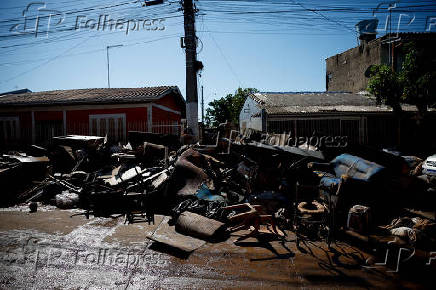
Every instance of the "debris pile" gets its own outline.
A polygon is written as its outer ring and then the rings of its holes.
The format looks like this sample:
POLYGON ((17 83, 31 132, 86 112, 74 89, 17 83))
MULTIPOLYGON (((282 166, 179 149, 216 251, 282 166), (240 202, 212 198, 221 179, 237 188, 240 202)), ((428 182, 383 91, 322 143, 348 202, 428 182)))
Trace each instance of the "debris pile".
POLYGON ((255 132, 240 136, 232 131, 229 138, 222 138, 218 131, 213 145, 182 145, 175 137, 141 132, 129 132, 128 145, 109 144, 104 137, 71 135, 54 138, 51 147, 46 149, 34 146, 27 152, 9 152, 0 158, 0 185, 14 196, 4 194, 12 203, 28 203, 32 212, 37 211, 37 202, 55 205, 60 209, 81 208, 86 216, 108 216, 116 214, 124 215, 126 224, 141 221, 154 222, 154 213, 160 213, 167 217, 148 238, 190 252, 208 241, 220 240, 227 233, 243 229, 252 230, 243 239, 259 234, 265 226, 278 238, 283 238, 288 230, 295 231, 299 238, 327 238, 329 243, 337 237, 339 232, 352 232, 359 235, 380 233, 399 237, 412 244, 423 244, 422 240, 431 241, 436 237, 435 224, 430 218, 404 216, 405 208, 418 207, 423 204, 434 208, 434 177, 422 173, 423 160, 413 156, 397 156, 392 153, 361 148, 334 155, 329 162, 325 162, 327 153, 312 148, 296 147, 279 142, 265 141, 265 137, 255 132), (24 179, 34 183, 25 190, 20 185, 24 179))
POLYGON ((1 206, 9 205, 14 202, 17 194, 26 189, 26 187, 34 181, 39 180, 44 177, 49 161, 49 159, 45 156, 37 156, 39 157, 30 156, 26 153, 20 152, 8 152, 8 154, 4 154, 0 156, 0 184, 1 188, 0 203, 1 206))

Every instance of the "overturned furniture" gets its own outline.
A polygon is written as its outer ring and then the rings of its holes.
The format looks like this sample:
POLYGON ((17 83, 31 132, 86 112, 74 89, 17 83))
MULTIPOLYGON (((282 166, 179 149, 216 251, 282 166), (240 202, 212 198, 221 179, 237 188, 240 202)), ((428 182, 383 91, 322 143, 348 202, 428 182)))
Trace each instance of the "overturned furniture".
POLYGON ((266 225, 271 226, 273 232, 278 236, 282 236, 278 231, 272 215, 266 214, 261 205, 252 205, 249 203, 245 203, 225 207, 224 210, 243 210, 243 212, 235 214, 229 218, 230 222, 237 224, 229 229, 231 232, 236 231, 249 229, 252 227, 254 228, 250 233, 245 236, 238 238, 237 242, 244 240, 250 237, 256 236, 259 232, 261 225, 266 225))
POLYGON ((36 157, 25 154, 15 153, 17 154, 5 154, 0 157, 0 186, 2 193, 0 197, 0 206, 7 206, 13 204, 18 201, 20 201, 20 197, 28 186, 33 182, 37 180, 43 180, 47 172, 47 167, 49 164, 49 159, 45 156, 36 157))
POLYGON ((374 208, 389 201, 383 185, 389 177, 386 168, 374 162, 369 161, 359 157, 347 154, 343 154, 338 156, 329 163, 308 163, 308 167, 312 169, 319 178, 319 191, 321 201, 325 204, 329 219, 328 223, 330 227, 329 235, 334 235, 336 229, 345 225, 349 209, 356 204, 360 204, 374 208))

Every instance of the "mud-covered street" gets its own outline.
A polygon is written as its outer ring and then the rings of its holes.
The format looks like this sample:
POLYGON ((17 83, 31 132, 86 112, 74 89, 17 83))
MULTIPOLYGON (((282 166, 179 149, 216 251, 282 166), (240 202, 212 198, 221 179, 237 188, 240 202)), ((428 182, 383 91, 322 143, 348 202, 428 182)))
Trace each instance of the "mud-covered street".
POLYGON ((30 215, 25 207, 15 207, 0 211, 0 288, 5 289, 94 289, 197 288, 280 288, 288 287, 309 288, 363 288, 424 287, 423 283, 431 282, 418 279, 415 272, 415 280, 409 280, 396 273, 388 273, 389 268, 379 267, 372 269, 363 267, 368 255, 342 242, 335 244, 330 252, 326 251, 326 244, 321 242, 304 242, 298 250, 292 233, 283 241, 271 240, 268 234, 263 234, 255 238, 250 238, 235 245, 234 242, 244 231, 236 232, 226 241, 214 244, 208 243, 188 256, 150 243, 146 236, 157 228, 163 217, 157 215, 154 226, 143 223, 125 225, 122 218, 92 218, 88 220, 83 216, 70 217, 76 211, 64 211, 48 207, 30 215))
POLYGON ((1 0, 0 13, 0 289, 357 289, 436 289, 436 175, 436 0, 385 1, 191 0, 91 0, 55 1, 1 0))

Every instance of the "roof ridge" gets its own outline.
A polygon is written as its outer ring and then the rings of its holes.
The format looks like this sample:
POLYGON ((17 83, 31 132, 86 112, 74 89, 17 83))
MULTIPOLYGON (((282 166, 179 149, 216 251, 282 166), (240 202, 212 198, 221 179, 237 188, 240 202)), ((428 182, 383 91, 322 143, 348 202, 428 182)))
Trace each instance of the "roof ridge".
POLYGON ((43 91, 34 91, 27 93, 23 93, 25 94, 38 93, 57 92, 73 91, 86 90, 109 90, 136 89, 145 89, 164 88, 174 88, 178 86, 172 85, 170 86, 158 86, 138 87, 128 87, 108 88, 98 88, 100 87, 94 88, 87 88, 67 89, 58 89, 43 91))
POLYGON ((258 92, 261 94, 358 94, 356 93, 345 91, 290 91, 288 92, 258 92))
POLYGON ((5 95, 0 98, 0 106, 5 105, 25 105, 29 104, 38 105, 48 104, 81 103, 86 104, 84 103, 121 102, 133 102, 148 101, 156 99, 174 92, 182 98, 183 98, 180 91, 177 86, 156 86, 154 87, 130 88, 90 88, 76 89, 60 90, 44 91, 11 95, 5 95))

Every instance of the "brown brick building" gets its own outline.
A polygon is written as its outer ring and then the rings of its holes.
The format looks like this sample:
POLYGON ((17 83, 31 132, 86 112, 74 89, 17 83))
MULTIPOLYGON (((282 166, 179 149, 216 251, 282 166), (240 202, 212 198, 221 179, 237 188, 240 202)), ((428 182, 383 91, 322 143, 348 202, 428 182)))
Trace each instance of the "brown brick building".
POLYGON ((362 40, 360 45, 341 53, 326 59, 326 91, 335 91, 358 92, 366 89, 369 78, 369 70, 372 65, 393 63, 393 66, 396 71, 400 71, 404 58, 404 44, 413 41, 420 48, 427 50, 432 51, 433 59, 428 59, 436 64, 436 55, 433 51, 436 51, 436 33, 394 33, 396 34, 386 35, 376 39, 370 40, 362 40))

